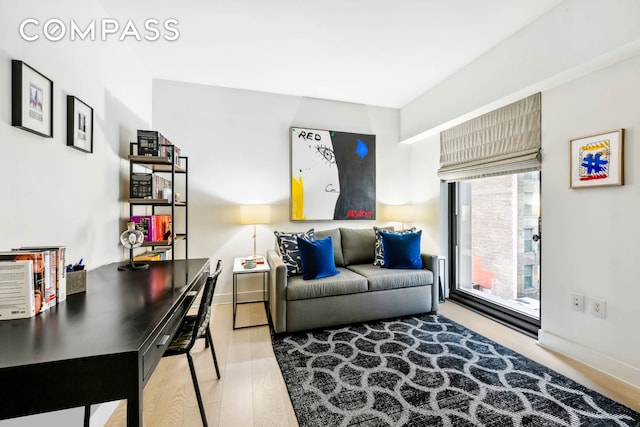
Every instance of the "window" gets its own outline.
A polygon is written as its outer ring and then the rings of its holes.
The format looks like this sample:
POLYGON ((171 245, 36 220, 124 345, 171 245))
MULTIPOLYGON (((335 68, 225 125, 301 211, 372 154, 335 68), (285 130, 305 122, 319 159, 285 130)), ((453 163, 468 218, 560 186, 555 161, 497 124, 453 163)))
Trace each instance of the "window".
POLYGON ((534 197, 534 193, 532 192, 524 192, 523 194, 524 204, 524 208, 523 215, 527 216, 531 216, 535 215, 534 208, 534 202, 533 204, 534 197))
POLYGON ((525 253, 534 251, 533 250, 533 243, 532 239, 533 233, 533 229, 531 228, 525 228, 524 231, 524 251, 525 253))
POLYGON ((539 286, 538 277, 540 257, 532 238, 537 231, 540 180, 538 171, 536 180, 524 180, 521 174, 503 175, 460 181, 450 186, 452 220, 455 227, 452 233, 451 256, 453 267, 451 272, 452 284, 450 294, 451 298, 480 310, 486 309, 501 319, 517 323, 519 328, 536 331, 539 326, 539 286))
POLYGON ((533 289, 533 276, 532 278, 533 270, 533 265, 524 265, 523 284, 524 290, 533 289))

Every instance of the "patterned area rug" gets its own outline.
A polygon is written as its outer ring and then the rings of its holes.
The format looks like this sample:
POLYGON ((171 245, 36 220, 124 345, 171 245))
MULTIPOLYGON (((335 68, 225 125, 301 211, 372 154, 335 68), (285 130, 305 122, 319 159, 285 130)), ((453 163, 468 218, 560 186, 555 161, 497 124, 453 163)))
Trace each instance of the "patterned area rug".
POLYGON ((536 426, 640 426, 640 414, 589 389, 442 316, 421 315, 351 326, 293 334, 272 335, 273 348, 285 380, 300 426, 451 426, 455 427, 474 426, 536 426))

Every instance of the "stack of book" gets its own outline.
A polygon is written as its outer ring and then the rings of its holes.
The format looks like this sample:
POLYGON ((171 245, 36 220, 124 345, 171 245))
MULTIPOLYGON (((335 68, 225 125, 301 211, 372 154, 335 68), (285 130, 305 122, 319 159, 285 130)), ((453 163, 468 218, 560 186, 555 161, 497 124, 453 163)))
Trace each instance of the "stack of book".
POLYGON ((0 252, 0 320, 5 320, 32 317, 52 307, 66 299, 66 275, 65 258, 66 250, 64 246, 36 246, 14 249, 10 251, 0 252))
POLYGON ((145 156, 165 157, 179 166, 181 166, 180 159, 181 152, 180 148, 171 143, 161 132, 150 130, 138 130, 137 133, 138 151, 138 155, 145 156))
POLYGON ((131 173, 130 182, 130 198, 165 199, 171 202, 171 181, 158 175, 150 173, 139 173, 135 172, 131 173))
POLYGON ((158 249, 150 251, 147 251, 138 255, 134 256, 133 261, 156 261, 171 260, 171 249, 165 248, 161 248, 163 249, 158 249))
POLYGON ((172 235, 171 230, 172 230, 171 223, 171 215, 145 215, 143 216, 131 216, 130 220, 136 224, 136 228, 143 232, 145 242, 152 242, 167 241, 171 240, 172 235))

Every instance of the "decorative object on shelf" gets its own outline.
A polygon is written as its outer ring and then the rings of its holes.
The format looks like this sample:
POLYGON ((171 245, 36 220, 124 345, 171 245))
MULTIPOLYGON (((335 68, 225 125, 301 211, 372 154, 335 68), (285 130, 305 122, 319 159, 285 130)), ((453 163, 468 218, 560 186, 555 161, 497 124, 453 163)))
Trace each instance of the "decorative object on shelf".
POLYGON ((376 179, 375 162, 376 152, 375 135, 300 128, 292 127, 290 132, 291 154, 291 220, 296 221, 329 220, 376 220, 376 179))
POLYGON ((133 249, 141 246, 144 240, 144 236, 143 232, 137 229, 135 222, 129 221, 127 224, 127 229, 121 234, 120 239, 121 242, 124 247, 129 249, 130 257, 129 264, 125 264, 118 267, 118 271, 135 270, 141 270, 146 269, 150 266, 145 263, 135 264, 133 258, 133 249))
POLYGON ((67 145, 82 151, 89 153, 93 153, 93 108, 89 106, 78 98, 69 94, 67 97, 67 145))
MULTIPOLYGON (((270 223, 271 219, 270 205, 240 205, 240 224, 253 224, 253 255, 245 259, 247 260, 252 259, 254 265, 259 258, 256 254, 256 224, 265 224, 270 223)), ((246 265, 245 263, 245 268, 253 268, 246 265)))
POLYGON ((44 137, 53 137, 53 82, 45 76, 20 60, 12 60, 12 125, 44 137))
POLYGON ((410 222, 415 220, 415 206, 411 205, 387 205, 385 208, 385 214, 386 220, 394 222, 400 222, 401 226, 400 230, 405 230, 404 222, 410 222))
POLYGON ((601 186, 618 186, 623 185, 623 150, 624 128, 610 132, 572 139, 569 146, 570 180, 570 188, 579 188, 601 186))

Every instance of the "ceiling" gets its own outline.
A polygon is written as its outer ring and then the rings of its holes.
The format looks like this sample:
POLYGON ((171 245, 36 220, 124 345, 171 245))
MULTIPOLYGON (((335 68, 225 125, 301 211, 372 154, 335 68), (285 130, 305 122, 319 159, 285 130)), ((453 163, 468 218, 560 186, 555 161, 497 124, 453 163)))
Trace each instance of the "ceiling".
POLYGON ((134 41, 129 43, 153 77, 195 83, 400 108, 555 6, 563 0, 322 0, 182 0, 99 0, 107 13, 122 23, 133 20, 140 29, 146 18, 177 19, 180 35, 177 41, 134 41))

